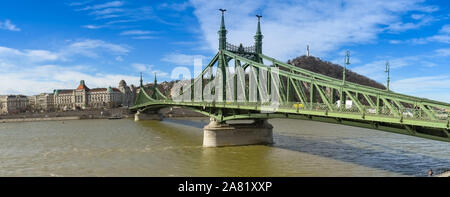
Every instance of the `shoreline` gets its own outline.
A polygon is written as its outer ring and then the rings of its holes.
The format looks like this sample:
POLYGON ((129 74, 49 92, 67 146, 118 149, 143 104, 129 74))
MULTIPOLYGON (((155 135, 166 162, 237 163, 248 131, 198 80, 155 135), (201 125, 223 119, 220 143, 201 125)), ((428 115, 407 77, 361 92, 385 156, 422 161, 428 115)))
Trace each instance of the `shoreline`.
MULTIPOLYGON (((92 120, 96 119, 101 120, 109 119, 111 117, 91 117, 71 116, 68 116, 64 117, 50 117, 30 118, 16 118, 4 119, 0 119, 0 123, 13 123, 28 122, 55 121, 76 120, 92 120)), ((192 118, 202 118, 203 116, 180 115, 178 115, 173 116, 172 114, 167 115, 163 113, 163 115, 164 118, 187 118, 185 117, 192 118)), ((127 119, 131 117, 127 115, 119 118, 117 119, 127 119)))
MULTIPOLYGON (((36 114, 18 114, 6 116, 0 116, 0 123, 9 123, 28 122, 51 121, 77 120, 98 119, 102 119, 117 118, 122 119, 131 118, 135 115, 130 113, 127 109, 110 109, 108 110, 77 111, 57 112, 52 112, 36 114)), ((171 111, 168 107, 159 111, 160 114, 165 118, 193 117, 204 117, 204 115, 199 113, 180 108, 173 108, 171 111)))
POLYGON ((82 118, 78 116, 70 116, 66 117, 53 117, 35 118, 24 118, 6 119, 0 119, 0 123, 9 123, 26 122, 31 122, 48 121, 56 121, 73 120, 81 120, 82 118))

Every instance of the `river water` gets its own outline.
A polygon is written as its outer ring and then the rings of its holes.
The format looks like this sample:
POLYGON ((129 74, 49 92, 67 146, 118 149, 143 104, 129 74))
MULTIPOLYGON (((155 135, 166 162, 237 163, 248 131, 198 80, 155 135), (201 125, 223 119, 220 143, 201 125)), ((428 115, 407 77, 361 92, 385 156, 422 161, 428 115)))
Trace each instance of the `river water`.
POLYGON ((436 170, 450 167, 450 143, 435 141, 362 128, 300 120, 274 119, 269 121, 274 127, 274 144, 270 146, 250 146, 215 148, 202 148, 203 126, 209 122, 204 118, 180 118, 161 121, 143 121, 135 123, 132 119, 112 120, 84 120, 41 122, 10 123, 0 124, 0 176, 425 176, 429 168, 436 170))

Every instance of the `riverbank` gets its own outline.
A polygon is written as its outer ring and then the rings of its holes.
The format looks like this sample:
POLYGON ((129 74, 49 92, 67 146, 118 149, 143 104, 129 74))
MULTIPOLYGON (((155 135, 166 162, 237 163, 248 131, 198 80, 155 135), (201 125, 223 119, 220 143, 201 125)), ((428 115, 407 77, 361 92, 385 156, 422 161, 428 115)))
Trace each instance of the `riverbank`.
POLYGON ((0 119, 0 123, 6 123, 23 122, 28 122, 45 121, 56 121, 73 120, 80 120, 81 118, 77 116, 72 116, 74 117, 58 117, 40 118, 28 118, 10 119, 0 119))
POLYGON ((124 118, 132 117, 128 109, 124 108, 117 108, 113 109, 95 110, 73 111, 50 112, 36 113, 24 113, 20 114, 0 115, 0 123, 21 122, 49 121, 73 120, 88 119, 107 119, 111 117, 115 117, 124 118))
MULTIPOLYGON (((24 122, 47 121, 79 120, 82 119, 108 119, 112 117, 119 119, 122 118, 133 118, 134 114, 130 112, 127 108, 115 108, 113 109, 95 110, 73 111, 54 112, 34 113, 11 114, 9 115, 0 115, 0 123, 24 122)), ((177 107, 169 108, 162 108, 159 112, 164 118, 179 117, 205 117, 202 114, 185 109, 177 107)))

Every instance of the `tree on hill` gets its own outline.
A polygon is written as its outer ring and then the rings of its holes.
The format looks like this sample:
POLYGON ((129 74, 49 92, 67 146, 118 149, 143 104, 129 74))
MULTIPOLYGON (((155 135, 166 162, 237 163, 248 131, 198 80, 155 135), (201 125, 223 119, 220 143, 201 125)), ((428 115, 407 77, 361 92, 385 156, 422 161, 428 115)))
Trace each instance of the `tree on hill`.
MULTIPOLYGON (((288 64, 311 71, 317 73, 321 74, 341 80, 342 80, 343 76, 343 67, 337 64, 332 63, 328 61, 324 61, 317 57, 303 55, 303 56, 298 57, 288 61, 288 64)), ((384 85, 364 76, 351 71, 347 69, 346 74, 346 81, 347 81, 363 85, 369 86, 380 89, 387 89, 384 85)))

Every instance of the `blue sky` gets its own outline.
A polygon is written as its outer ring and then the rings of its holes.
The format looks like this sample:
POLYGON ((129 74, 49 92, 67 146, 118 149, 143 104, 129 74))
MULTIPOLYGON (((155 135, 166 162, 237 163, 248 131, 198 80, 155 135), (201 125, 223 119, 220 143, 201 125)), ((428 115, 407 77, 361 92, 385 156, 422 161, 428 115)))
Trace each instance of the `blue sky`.
POLYGON ((143 71, 146 82, 151 82, 155 72, 160 80, 171 80, 172 69, 182 65, 193 70, 194 58, 203 58, 203 64, 207 63, 217 51, 217 34, 220 18, 219 8, 227 8, 226 23, 228 31, 228 41, 235 44, 252 45, 256 27, 256 14, 262 14, 263 53, 284 61, 305 54, 306 45, 310 44, 311 54, 332 62, 342 64, 345 50, 350 50, 352 55, 350 69, 385 84, 384 64, 388 59, 391 65, 391 89, 398 92, 450 102, 450 1, 402 0, 335 0, 318 1, 298 0, 270 1, 248 0, 209 1, 205 0, 172 1, 130 0, 74 0, 48 1, 17 0, 1 2, 0 10, 0 94, 24 94, 29 95, 52 91, 59 88, 75 88, 80 80, 84 79, 89 87, 116 86, 122 78, 130 84, 138 84, 139 72, 143 71))

